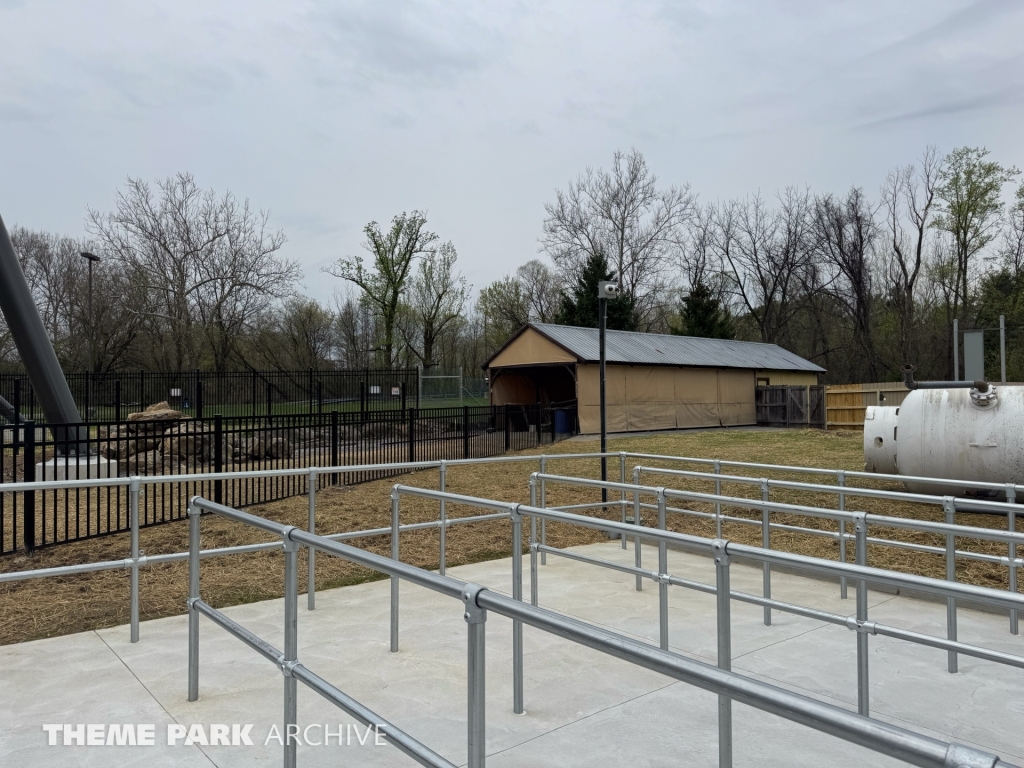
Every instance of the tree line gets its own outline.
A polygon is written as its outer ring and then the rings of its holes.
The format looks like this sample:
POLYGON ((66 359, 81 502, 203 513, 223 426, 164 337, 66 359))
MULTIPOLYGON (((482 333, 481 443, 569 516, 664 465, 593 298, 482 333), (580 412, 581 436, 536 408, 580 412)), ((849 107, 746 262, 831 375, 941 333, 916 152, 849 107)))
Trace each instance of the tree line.
MULTIPOLYGON (((271 226, 269 214, 228 193, 205 190, 186 172, 153 184, 130 178, 109 212, 89 210, 83 239, 12 226, 12 240, 62 365, 67 371, 86 370, 92 348, 94 370, 206 370, 407 367, 470 373, 528 321, 596 326, 596 283, 617 278, 622 296, 609 304, 609 326, 617 329, 741 339, 778 344, 828 369, 828 382, 896 380, 905 361, 917 365, 919 378, 952 377, 952 328, 992 328, 1004 314, 1012 332, 1008 358, 1010 379, 1024 380, 1024 355, 1014 342, 1024 325, 1024 183, 1006 200, 1020 172, 978 148, 959 147, 944 155, 928 146, 916 162, 892 170, 877 189, 818 193, 795 187, 718 202, 702 202, 688 185, 662 185, 639 151, 616 152, 608 169, 587 169, 545 204, 538 248, 548 259, 533 258, 475 295, 459 268, 456 246, 430 230, 423 211, 399 213, 385 226, 373 221, 364 226, 363 254, 341 257, 325 271, 339 280, 332 302, 321 303, 299 293, 300 269, 284 254, 285 234, 271 226), (98 254, 90 328, 84 251, 98 254)), ((0 336, 0 361, 10 370, 19 364, 6 326, 0 336)))

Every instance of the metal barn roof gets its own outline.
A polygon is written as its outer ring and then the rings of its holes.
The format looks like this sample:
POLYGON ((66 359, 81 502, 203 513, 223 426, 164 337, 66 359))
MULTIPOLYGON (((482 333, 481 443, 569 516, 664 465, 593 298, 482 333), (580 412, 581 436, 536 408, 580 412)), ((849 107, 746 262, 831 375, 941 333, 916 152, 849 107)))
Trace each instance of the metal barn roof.
MULTIPOLYGON (((606 360, 611 363, 646 365, 664 365, 806 371, 823 373, 825 369, 774 344, 671 335, 608 330, 606 338, 606 360)), ((596 363, 599 359, 599 329, 538 323, 528 325, 533 328, 583 361, 596 363)))

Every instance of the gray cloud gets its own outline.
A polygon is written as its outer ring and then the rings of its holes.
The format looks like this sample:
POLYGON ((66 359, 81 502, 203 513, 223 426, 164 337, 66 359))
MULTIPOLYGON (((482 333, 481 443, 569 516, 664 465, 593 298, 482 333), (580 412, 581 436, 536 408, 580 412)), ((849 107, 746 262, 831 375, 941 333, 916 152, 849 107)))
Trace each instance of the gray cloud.
POLYGON ((479 287, 536 254, 545 201, 585 167, 607 165, 615 148, 639 147, 664 183, 690 183, 706 200, 809 183, 814 189, 877 188, 889 167, 910 162, 930 142, 945 150, 961 144, 986 144, 1002 162, 1024 165, 1024 62, 1020 41, 1024 4, 1016 0, 825 0, 553 0, 491 4, 466 0, 308 1, 300 5, 253 0, 243 6, 184 0, 153 5, 112 0, 89 5, 62 0, 30 4, 0 0, 0 133, 5 143, 5 172, 0 177, 0 210, 8 223, 81 234, 85 204, 103 209, 128 175, 153 179, 189 169, 202 184, 248 197, 287 231, 287 252, 305 266, 307 290, 325 299, 338 284, 316 270, 342 254, 358 252, 363 224, 406 210, 429 209, 431 227, 455 244, 471 281, 479 287))

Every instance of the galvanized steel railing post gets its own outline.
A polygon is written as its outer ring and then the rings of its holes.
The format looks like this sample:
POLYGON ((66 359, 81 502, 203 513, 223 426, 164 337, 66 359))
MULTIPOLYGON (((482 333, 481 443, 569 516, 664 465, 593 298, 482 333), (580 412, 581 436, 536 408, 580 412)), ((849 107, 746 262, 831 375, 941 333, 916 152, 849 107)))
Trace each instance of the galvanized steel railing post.
MULTIPOLYGON (((316 499, 316 487, 318 475, 317 468, 310 468, 308 480, 308 532, 315 535, 316 531, 315 513, 316 499)), ((307 577, 307 609, 311 611, 315 609, 316 588, 315 583, 315 566, 316 550, 308 546, 307 577)))
MULTIPOLYGON (((669 645, 668 585, 667 543, 662 539, 658 544, 659 558, 659 636, 661 650, 668 650, 669 645)), ((658 528, 662 531, 666 530, 666 500, 664 488, 659 488, 657 492, 658 518, 658 528)))
MULTIPOLYGON (((543 509, 546 508, 546 483, 543 477, 546 471, 546 456, 542 455, 540 458, 540 472, 542 476, 540 479, 540 490, 539 507, 543 509)), ((540 525, 540 543, 546 547, 546 519, 542 519, 540 525)), ((546 553, 542 551, 540 565, 546 565, 546 553)))
MULTIPOLYGON (((538 544, 537 537, 537 519, 535 515, 531 515, 530 522, 530 557, 531 579, 531 604, 536 607, 538 604, 538 567, 537 548, 538 544)), ((530 507, 536 507, 537 485, 537 479, 535 475, 531 475, 529 483, 530 491, 530 507)))
MULTIPOLYGON (((722 506, 720 501, 715 502, 716 530, 716 538, 722 539, 722 506)), ((715 479, 715 496, 721 496, 722 492, 722 484, 720 479, 715 479)), ((717 475, 721 474, 721 462, 718 458, 713 461, 714 473, 717 475)))
MULTIPOLYGON (((765 507, 762 511, 762 547, 771 550, 770 527, 770 513, 765 507)), ((771 600, 771 564, 765 561, 762 565, 763 577, 763 597, 771 600)), ((766 502, 770 500, 770 490, 768 478, 761 478, 762 501, 766 502)), ((771 609, 767 606, 763 607, 763 621, 765 626, 771 626, 771 609)))
POLYGON ((283 670, 284 674, 283 697, 283 768, 295 768, 298 737, 297 712, 297 679, 290 673, 297 660, 298 549, 299 545, 290 538, 290 528, 284 531, 282 538, 285 559, 284 592, 284 641, 283 670))
MULTIPOLYGON (((841 562, 846 563, 847 559, 846 524, 845 519, 839 519, 839 558, 841 562)), ((841 599, 847 599, 848 595, 848 586, 846 576, 840 576, 840 593, 841 599)), ((845 487, 846 474, 844 470, 838 470, 836 473, 838 487, 845 487)), ((845 512, 846 506, 845 492, 838 493, 838 509, 845 512)))
MULTIPOLYGON (((950 533, 946 535, 946 550, 945 554, 946 566, 946 580, 956 582, 956 574, 955 535, 950 533)), ((957 608, 956 599, 952 597, 947 597, 947 640, 957 641, 957 608)), ((943 503, 946 524, 955 525, 955 499, 951 496, 944 496, 943 503)), ((956 651, 948 651, 948 672, 953 673, 958 672, 958 657, 956 651)))
MULTIPOLYGON (((634 489, 633 493, 634 511, 634 525, 641 526, 641 518, 640 493, 634 489)), ((641 537, 637 534, 634 538, 634 559, 636 568, 641 568, 642 552, 641 537)), ((635 486, 639 486, 641 469, 639 466, 634 468, 633 478, 635 486)), ((643 587, 643 579, 640 575, 636 575, 636 591, 642 591, 643 587)))
MULTIPOLYGON (((1013 593, 1017 592, 1018 583, 1016 559, 1017 555, 1015 542, 1009 542, 1008 547, 1009 569, 1009 591, 1013 593)), ((1010 609, 1010 628, 1011 634, 1017 635, 1019 631, 1018 626, 1018 613, 1017 609, 1010 609)), ((1006 488, 1006 501, 1011 504, 1016 504, 1016 489, 1014 483, 1007 483, 1006 488)), ((1012 508, 1007 512, 1008 532, 1015 533, 1015 512, 1012 508)))
POLYGON ((188 607, 189 613, 188 636, 188 691, 187 700, 191 702, 198 700, 199 694, 199 614, 194 604, 200 597, 199 585, 200 565, 200 512, 191 500, 188 509, 190 530, 189 567, 189 592, 188 607))
POLYGON ((478 585, 470 583, 465 586, 462 596, 465 604, 465 612, 464 617, 467 624, 467 685, 468 689, 467 714, 467 764, 468 768, 484 768, 486 756, 485 677, 485 632, 487 611, 478 605, 477 596, 484 589, 478 585))
POLYGON ((135 643, 139 641, 139 564, 140 560, 139 537, 139 501, 141 490, 141 482, 139 478, 132 476, 129 487, 130 499, 131 557, 132 561, 130 581, 130 642, 135 643))
MULTIPOLYGON (((626 456, 624 452, 619 452, 620 476, 620 482, 625 486, 626 480, 626 456)), ((620 504, 621 522, 626 525, 626 492, 623 488, 620 492, 620 504)), ((621 547, 623 550, 627 549, 626 535, 620 535, 621 547)))
MULTIPOLYGON (((712 544, 716 569, 717 637, 718 667, 726 671, 731 671, 731 605, 730 560, 727 549, 728 542, 717 538, 712 544)), ((719 756, 719 768, 732 768, 732 716, 731 699, 721 693, 718 698, 719 756)))
MULTIPOLYGON (((522 516, 519 510, 520 504, 513 504, 510 509, 512 534, 512 598, 522 602, 522 516)), ((513 619, 513 693, 514 702, 513 713, 522 715, 524 710, 523 695, 523 641, 522 622, 517 619, 513 619)))
MULTIPOLYGON (((439 531, 439 575, 445 575, 446 561, 446 530, 447 526, 446 517, 446 503, 444 499, 439 500, 439 518, 440 522, 439 531)), ((439 466, 439 490, 443 492, 446 490, 446 462, 442 460, 439 466)))
MULTIPOLYGON (((868 617, 868 600, 867 583, 862 579, 857 581, 856 594, 857 653, 858 712, 865 717, 869 716, 870 708, 869 673, 869 645, 867 632, 861 630, 868 617)), ((856 513, 854 526, 856 538, 856 551, 855 556, 857 565, 866 566, 867 526, 865 513, 856 513)))
MULTIPOLYGON (((398 652, 399 648, 399 578, 391 574, 390 579, 390 649, 392 653, 398 652)), ((396 562, 400 561, 400 531, 399 527, 400 505, 400 495, 393 488, 391 496, 392 515, 391 538, 391 558, 396 562)))

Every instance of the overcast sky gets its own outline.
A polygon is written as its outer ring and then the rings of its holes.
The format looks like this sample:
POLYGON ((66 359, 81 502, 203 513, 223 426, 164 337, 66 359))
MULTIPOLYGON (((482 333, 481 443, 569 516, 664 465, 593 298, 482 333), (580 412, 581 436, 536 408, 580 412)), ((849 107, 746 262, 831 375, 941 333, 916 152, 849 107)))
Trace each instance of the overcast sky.
POLYGON ((428 212, 429 228, 456 245, 464 271, 477 289, 537 255, 544 203, 587 166, 608 166, 615 149, 639 148, 663 183, 690 183, 704 201, 805 184, 816 190, 841 191, 855 183, 874 197, 888 169, 914 160, 925 146, 986 145, 1001 162, 1024 166, 1024 0, 962 0, 752 0, 748 2, 478 2, 215 2, 67 2, 0 0, 0 212, 6 223, 82 236, 86 206, 106 210, 128 175, 154 180, 187 169, 201 185, 247 197, 287 233, 286 254, 302 263, 306 293, 326 300, 340 281, 320 273, 322 265, 359 251, 364 223, 417 208, 428 212))

